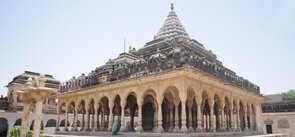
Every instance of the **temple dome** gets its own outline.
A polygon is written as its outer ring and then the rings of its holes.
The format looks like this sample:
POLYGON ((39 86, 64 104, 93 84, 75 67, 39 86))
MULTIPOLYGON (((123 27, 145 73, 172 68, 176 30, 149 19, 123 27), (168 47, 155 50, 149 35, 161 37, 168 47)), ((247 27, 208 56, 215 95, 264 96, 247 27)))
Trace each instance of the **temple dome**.
POLYGON ((168 15, 164 23, 157 34, 154 37, 154 39, 172 39, 178 37, 190 38, 189 37, 189 36, 185 30, 185 29, 178 18, 176 12, 174 11, 174 7, 172 2, 171 6, 171 10, 168 15))

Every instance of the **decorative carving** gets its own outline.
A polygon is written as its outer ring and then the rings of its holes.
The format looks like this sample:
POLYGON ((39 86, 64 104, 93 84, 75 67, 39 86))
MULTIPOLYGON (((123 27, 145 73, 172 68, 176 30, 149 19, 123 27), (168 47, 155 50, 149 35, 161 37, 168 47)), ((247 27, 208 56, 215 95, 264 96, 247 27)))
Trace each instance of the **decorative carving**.
POLYGON ((273 120, 267 119, 268 120, 264 121, 264 124, 267 125, 272 125, 273 124, 273 120))

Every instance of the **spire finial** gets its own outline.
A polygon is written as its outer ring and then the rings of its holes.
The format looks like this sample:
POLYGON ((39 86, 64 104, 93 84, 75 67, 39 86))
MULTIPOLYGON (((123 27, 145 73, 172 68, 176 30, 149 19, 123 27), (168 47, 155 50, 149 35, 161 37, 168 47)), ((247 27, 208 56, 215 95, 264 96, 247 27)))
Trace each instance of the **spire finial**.
POLYGON ((174 6, 172 2, 171 4, 171 10, 173 11, 174 10, 174 6))

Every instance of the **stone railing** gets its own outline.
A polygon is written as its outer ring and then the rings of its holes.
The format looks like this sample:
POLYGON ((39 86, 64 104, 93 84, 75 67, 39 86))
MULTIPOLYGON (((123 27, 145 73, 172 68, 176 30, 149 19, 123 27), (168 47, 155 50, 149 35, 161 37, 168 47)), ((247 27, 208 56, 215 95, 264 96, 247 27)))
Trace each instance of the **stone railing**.
POLYGON ((281 102, 265 102, 261 104, 262 108, 262 112, 265 113, 281 112, 295 112, 295 101, 283 101, 281 102))

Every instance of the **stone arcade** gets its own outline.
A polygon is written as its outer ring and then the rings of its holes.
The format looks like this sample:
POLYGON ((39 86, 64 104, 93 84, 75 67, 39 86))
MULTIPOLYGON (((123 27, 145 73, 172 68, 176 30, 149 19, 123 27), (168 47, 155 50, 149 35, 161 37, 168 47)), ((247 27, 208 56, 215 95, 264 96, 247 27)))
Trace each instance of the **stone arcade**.
POLYGON ((208 50, 199 42, 189 37, 177 16, 171 4, 171 10, 163 25, 152 41, 146 43, 144 47, 138 50, 130 48, 128 53, 121 53, 117 59, 110 60, 104 65, 97 68, 87 75, 83 74, 76 78, 74 77, 70 80, 63 83, 58 94, 57 124, 56 129, 58 133, 69 132, 66 134, 76 133, 79 131, 95 133, 105 131, 110 131, 114 117, 119 117, 120 131, 127 131, 172 132, 222 132, 259 133, 262 131, 261 118, 261 103, 264 98, 261 94, 258 86, 239 76, 229 69, 223 66, 212 51, 208 50), (73 123, 65 124, 65 127, 59 127, 60 117, 64 113, 66 116, 65 123, 69 122, 68 115, 73 115, 73 123), (77 121, 82 121, 80 126, 77 121))

